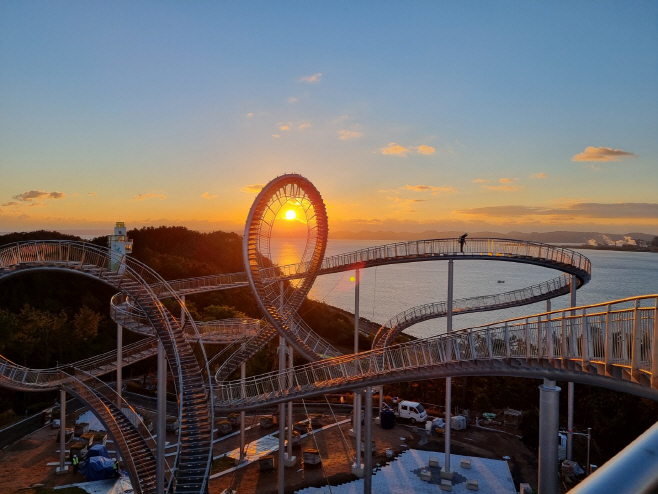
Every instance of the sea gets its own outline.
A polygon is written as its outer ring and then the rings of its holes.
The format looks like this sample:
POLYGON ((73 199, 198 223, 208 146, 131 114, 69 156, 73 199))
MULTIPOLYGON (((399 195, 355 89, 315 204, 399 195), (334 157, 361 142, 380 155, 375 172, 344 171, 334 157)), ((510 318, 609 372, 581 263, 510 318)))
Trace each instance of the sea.
MULTIPOLYGON (((446 300, 448 263, 444 261, 424 261, 363 269, 360 273, 360 315, 382 325, 398 313, 419 305, 446 300)), ((658 294, 658 253, 590 250, 573 248, 590 259, 592 266, 592 276, 590 282, 577 291, 577 305, 589 305, 641 295, 658 294)), ((472 260, 454 262, 454 299, 506 292, 534 285, 561 275, 559 271, 530 265, 508 262, 472 260)), ((355 295, 355 283, 349 279, 354 276, 354 271, 318 276, 309 294, 311 298, 354 313, 355 295)), ((528 316, 546 311, 546 301, 502 310, 454 316, 453 329, 473 327, 511 318, 528 316)), ((303 254, 305 239, 272 239, 271 249, 274 262, 281 265, 299 262, 303 254)), ((349 252, 393 242, 370 240, 343 240, 335 239, 328 242, 326 256, 349 252)), ((417 337, 427 337, 445 332, 445 318, 419 323, 406 331, 417 337)), ((568 307, 570 301, 568 295, 552 299, 552 311, 568 307)))

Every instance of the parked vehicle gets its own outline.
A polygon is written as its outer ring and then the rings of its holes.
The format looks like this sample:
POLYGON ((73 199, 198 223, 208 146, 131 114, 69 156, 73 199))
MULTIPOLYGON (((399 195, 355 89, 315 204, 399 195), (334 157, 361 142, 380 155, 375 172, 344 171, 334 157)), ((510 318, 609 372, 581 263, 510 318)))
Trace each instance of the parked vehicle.
POLYGON ((404 400, 399 402, 395 411, 396 416, 400 418, 407 419, 413 424, 418 422, 423 423, 427 420, 427 413, 422 405, 419 402, 405 401, 404 400))

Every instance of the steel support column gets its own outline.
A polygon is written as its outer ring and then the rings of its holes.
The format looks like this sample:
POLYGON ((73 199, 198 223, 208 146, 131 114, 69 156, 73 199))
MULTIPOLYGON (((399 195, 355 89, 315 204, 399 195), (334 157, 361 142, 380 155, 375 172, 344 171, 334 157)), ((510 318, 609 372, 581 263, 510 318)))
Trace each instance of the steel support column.
MULTIPOLYGON (((359 476, 362 468, 361 455, 361 394, 355 390, 353 394, 353 430, 355 438, 355 463, 352 470, 359 476)), ((354 352, 356 355, 359 351, 359 330, 360 308, 360 269, 355 269, 355 291, 354 314, 354 352)))
MULTIPOLYGON (((447 476, 451 475, 450 460, 451 410, 451 379, 449 376, 446 380, 445 411, 445 423, 444 427, 445 433, 445 450, 444 471, 447 476)), ((452 332, 453 305, 454 273, 454 261, 451 259, 448 264, 448 286, 447 301, 446 324, 446 333, 452 332)), ((452 351, 448 358, 452 359, 452 351)))
POLYGON ((544 379, 544 383, 540 387, 539 436, 539 483, 538 490, 539 494, 558 494, 558 446, 559 424, 559 396, 560 388, 555 385, 555 381, 544 379))
POLYGON ((116 383, 116 390, 118 397, 117 402, 117 406, 121 407, 122 385, 122 370, 123 366, 122 349, 122 325, 117 322, 117 360, 116 383))
POLYGON ((60 389, 60 464, 57 470, 59 472, 65 472, 66 470, 65 458, 66 458, 65 448, 66 440, 66 392, 64 389, 60 389))
MULTIPOLYGON (((156 447, 156 493, 164 492, 165 488, 165 456, 166 434, 166 359, 165 350, 161 342, 158 340, 157 367, 157 398, 156 431, 157 436, 156 447)), ((181 423, 178 427, 182 427, 181 423)))
POLYGON ((372 396, 373 394, 371 385, 366 388, 365 399, 365 415, 364 419, 365 423, 365 434, 364 457, 364 494, 371 494, 372 490, 372 425, 373 427, 372 408, 373 403, 372 396))
MULTIPOLYGON (((573 426, 574 404, 574 382, 568 382, 568 423, 567 427, 568 431, 567 438, 567 443, 566 460, 572 460, 573 446, 573 426)), ((571 275, 570 292, 570 307, 576 307, 576 297, 577 279, 575 275, 571 275)), ((573 319, 570 319, 570 332, 569 339, 575 346, 575 340, 573 337, 573 319)), ((570 351, 574 351, 573 346, 570 351)))
MULTIPOLYGON (((246 445, 245 440, 245 425, 246 413, 244 410, 240 412, 240 448, 239 463, 245 462, 245 456, 246 452, 245 449, 246 445)), ((243 396, 247 395, 245 394, 244 384, 246 377, 246 361, 242 361, 240 368, 240 375, 243 385, 243 396)), ((244 342, 241 347, 241 351, 245 353, 246 346, 244 342)))
MULTIPOLYGON (((287 448, 287 458, 289 465, 287 466, 293 466, 290 464, 293 460, 292 449, 293 415, 293 405, 292 401, 287 403, 287 439, 288 443, 287 448)), ((292 371, 293 367, 293 347, 289 345, 288 350, 288 368, 290 369, 290 373, 288 379, 288 385, 289 389, 292 389, 293 385, 292 371)))
MULTIPOLYGON (((278 494, 284 494, 285 482, 285 460, 286 456, 285 449, 286 404, 282 402, 279 406, 279 445, 278 478, 278 494)), ((280 335, 279 340, 278 354, 279 352, 279 373, 280 371, 279 384, 281 390, 285 389, 286 351, 287 347, 285 339, 280 335)))

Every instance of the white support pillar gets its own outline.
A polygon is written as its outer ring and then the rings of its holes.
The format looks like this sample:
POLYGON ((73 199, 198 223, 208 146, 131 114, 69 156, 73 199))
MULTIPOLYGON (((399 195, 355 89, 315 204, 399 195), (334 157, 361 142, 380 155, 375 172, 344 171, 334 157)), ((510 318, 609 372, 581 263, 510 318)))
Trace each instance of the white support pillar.
MULTIPOLYGON (((452 479, 453 475, 450 465, 450 460, 451 410, 451 379, 449 376, 446 380, 445 413, 445 423, 444 427, 445 433, 445 455, 444 466, 441 471, 441 478, 452 479)), ((446 325, 446 333, 452 332, 453 302, 453 293, 454 285, 453 281, 454 275, 454 262, 451 258, 448 265, 448 287, 447 302, 446 325)), ((450 354, 447 358, 451 358, 450 354)))
POLYGON ((373 401, 372 398, 373 393, 371 385, 366 388, 365 399, 365 415, 364 419, 365 425, 364 465, 364 494, 372 494, 372 446, 372 429, 373 425, 372 410, 373 401))
MULTIPOLYGON (((296 463, 296 457, 292 455, 292 443, 293 421, 293 403, 291 401, 287 403, 287 444, 285 467, 293 467, 296 463)), ((288 367, 289 371, 288 380, 288 387, 292 389, 293 383, 292 373, 293 363, 293 347, 289 346, 287 351, 288 355, 288 367)))
POLYGON ((540 392, 539 440, 539 483, 538 490, 539 494, 558 494, 558 446, 559 424, 559 396, 560 388, 555 385, 555 381, 544 379, 544 384, 539 386, 540 392))
POLYGON ((65 451, 66 439, 66 392, 64 389, 60 389, 60 464, 57 468, 57 473, 65 473, 68 471, 66 465, 66 455, 65 451))
MULTIPOLYGON (((566 460, 572 460, 573 446, 573 426, 574 404, 574 382, 568 382, 568 422, 567 427, 568 431, 567 438, 567 443, 566 460)), ((577 280, 575 275, 571 275, 570 292, 570 307, 576 307, 576 294, 577 280)), ((571 319, 570 328, 570 344, 571 352, 575 350, 576 341, 573 335, 573 319, 571 319)))
MULTIPOLYGON (((285 440, 286 406, 284 402, 279 405, 279 415, 278 419, 279 425, 278 477, 278 494, 284 494, 285 484, 285 479, 284 475, 286 455, 285 452, 285 440)), ((279 340, 278 354, 279 358, 279 385, 281 389, 285 389, 286 383, 284 371, 286 370, 286 352, 287 346, 284 338, 280 335, 279 340)))
POLYGON ((117 406, 121 409, 122 385, 122 369, 123 365, 122 350, 122 325, 117 322, 117 360, 116 383, 116 390, 118 397, 117 402, 117 406))
POLYGON ((157 402, 156 425, 157 440, 156 443, 156 492, 164 492, 165 488, 165 456, 166 434, 166 384, 167 380, 166 373, 166 359, 164 347, 160 341, 158 341, 157 366, 157 402))
MULTIPOLYGON (((352 468, 352 473, 360 477, 363 475, 363 471, 361 457, 361 394, 355 390, 353 394, 353 432, 355 440, 355 462, 352 468)), ((354 352, 356 355, 359 351, 359 330, 360 308, 360 269, 355 269, 355 291, 354 326, 354 352)))
MULTIPOLYGON (((240 448, 239 463, 243 463, 245 460, 246 451, 245 432, 245 424, 246 414, 244 410, 240 414, 240 448)), ((243 361, 240 368, 241 370, 240 375, 243 385, 243 397, 246 393, 245 392, 244 384, 246 377, 246 361, 243 361)), ((241 349, 244 353, 246 346, 244 342, 241 349)))

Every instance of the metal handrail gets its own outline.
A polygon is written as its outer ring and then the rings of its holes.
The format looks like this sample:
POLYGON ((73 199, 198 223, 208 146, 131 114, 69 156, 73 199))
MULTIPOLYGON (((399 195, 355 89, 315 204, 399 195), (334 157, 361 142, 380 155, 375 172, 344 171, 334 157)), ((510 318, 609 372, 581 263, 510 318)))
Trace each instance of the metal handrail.
POLYGON ((321 390, 323 394, 348 385, 366 385, 370 381, 385 375, 413 370, 420 372, 427 367, 463 361, 508 359, 512 358, 580 361, 583 366, 591 362, 624 367, 654 378, 658 368, 651 352, 642 352, 634 342, 651 349, 658 329, 657 317, 658 295, 631 298, 600 304, 537 314, 528 317, 511 319, 475 328, 471 328, 397 345, 297 366, 287 371, 277 371, 246 379, 217 385, 216 406, 249 405, 265 405, 270 401, 313 394, 321 390), (652 300, 653 305, 646 307, 621 308, 617 310, 607 310, 607 306, 652 300), (633 324, 635 334, 628 335, 628 319, 622 316, 631 311, 639 324, 633 324), (587 308, 606 307, 606 321, 602 324, 601 313, 588 313, 587 308), (282 378, 294 384, 286 389, 279 386, 282 378), (580 314, 566 314, 580 310, 580 314), (640 355, 647 358, 641 361, 640 355))
MULTIPOLYGON (((533 303, 552 298, 568 293, 570 286, 570 275, 563 275, 556 278, 528 287, 512 291, 489 295, 459 299, 453 301, 453 315, 457 315, 476 312, 494 310, 533 303)), ((443 317, 447 314, 447 302, 442 301, 422 305, 410 308, 394 316, 381 326, 373 340, 372 348, 388 345, 401 332, 415 324, 434 318, 443 317)))
MULTIPOLYGON (((152 317, 160 321, 160 338, 167 337, 172 343, 169 347, 168 356, 171 368, 178 370, 177 377, 174 381, 180 391, 179 420, 182 424, 182 411, 188 405, 183 398, 184 373, 180 358, 180 350, 176 343, 176 335, 183 331, 158 299, 161 294, 173 297, 180 307, 186 314, 186 320, 192 320, 186 308, 178 296, 158 274, 144 264, 130 257, 85 242, 55 241, 44 240, 13 243, 0 248, 0 277, 27 268, 65 268, 84 273, 99 279, 130 294, 135 301, 142 297, 150 302, 152 317)), ((192 447, 193 443, 198 444, 198 440, 187 439, 187 432, 179 428, 178 457, 181 458, 181 446, 184 442, 192 447)), ((208 377, 210 373, 205 354, 205 350, 201 344, 200 350, 205 363, 205 372, 208 377)), ((213 450, 209 446, 206 473, 210 471, 213 450)), ((210 392, 211 407, 208 411, 212 422, 213 414, 212 393, 210 392)), ((211 446, 212 442, 212 427, 208 427, 208 433, 211 446)), ((207 479, 200 480, 201 491, 206 486, 207 479)), ((184 350, 194 358, 191 348, 184 350)), ((213 385, 207 380, 210 391, 213 385)), ((194 332, 198 333, 193 324, 194 332)), ((188 374, 192 371, 184 370, 188 374)))

